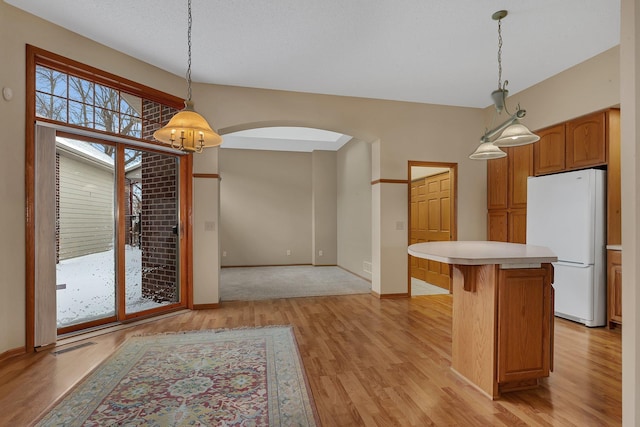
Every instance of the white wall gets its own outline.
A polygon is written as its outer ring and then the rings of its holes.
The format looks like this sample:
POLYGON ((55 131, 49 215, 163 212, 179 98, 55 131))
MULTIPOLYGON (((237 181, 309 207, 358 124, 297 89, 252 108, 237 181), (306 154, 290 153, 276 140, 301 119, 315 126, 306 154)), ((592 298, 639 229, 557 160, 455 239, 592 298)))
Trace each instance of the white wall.
POLYGON ((219 302, 219 285, 220 251, 219 239, 220 231, 219 213, 220 199, 220 180, 215 176, 218 174, 219 148, 206 150, 193 158, 193 211, 191 220, 193 229, 193 246, 199 249, 193 252, 193 302, 194 306, 206 307, 219 302))
POLYGON ((219 162, 221 181, 220 196, 221 202, 220 209, 222 266, 232 266, 310 264, 312 259, 312 166, 311 153, 301 152, 225 149, 221 148, 219 162))
POLYGON ((337 261, 338 265, 358 275, 370 280, 372 278, 370 265, 365 271, 365 263, 371 263, 372 249, 371 211, 372 207, 371 196, 372 192, 371 179, 371 144, 353 139, 337 152, 337 261))
POLYGON ((638 289, 638 279, 640 275, 640 263, 638 263, 638 253, 640 245, 640 208, 638 210, 640 182, 640 159, 638 151, 640 144, 640 130, 637 125, 640 121, 640 8, 636 0, 622 0, 621 7, 620 83, 621 103, 621 151, 622 215, 622 261, 623 265, 622 286, 622 309, 624 318, 622 330, 622 404, 623 426, 632 427, 640 425, 640 339, 640 317, 637 312, 640 305, 640 293, 638 289))
POLYGON ((312 265, 337 265, 337 172, 336 168, 337 155, 335 151, 323 151, 319 150, 312 152, 312 251, 312 265))

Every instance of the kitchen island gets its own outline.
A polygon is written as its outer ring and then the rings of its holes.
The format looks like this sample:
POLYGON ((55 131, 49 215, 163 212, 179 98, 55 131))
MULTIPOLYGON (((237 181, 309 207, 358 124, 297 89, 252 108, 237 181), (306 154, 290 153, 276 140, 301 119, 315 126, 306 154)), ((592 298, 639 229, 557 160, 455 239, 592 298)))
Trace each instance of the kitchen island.
POLYGON ((412 244, 408 249, 409 254, 421 258, 452 264, 453 277, 452 350, 452 369, 458 374, 492 399, 498 399, 502 392, 526 389, 536 387, 540 378, 547 377, 553 368, 553 267, 551 263, 558 260, 554 253, 546 247, 521 244, 483 241, 448 241, 412 244))

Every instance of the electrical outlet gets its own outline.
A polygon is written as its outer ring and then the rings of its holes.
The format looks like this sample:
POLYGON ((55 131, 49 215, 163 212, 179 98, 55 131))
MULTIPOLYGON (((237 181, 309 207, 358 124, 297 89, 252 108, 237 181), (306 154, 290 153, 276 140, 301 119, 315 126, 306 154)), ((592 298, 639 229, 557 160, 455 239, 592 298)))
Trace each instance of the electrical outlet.
POLYGON ((318 254, 321 258, 323 255, 323 250, 319 250, 318 254))
POLYGON ((291 250, 287 249, 286 251, 286 255, 289 256, 291 255, 291 250))
POLYGON ((226 257, 227 256, 227 252, 225 251, 223 251, 222 254, 223 257, 226 257))

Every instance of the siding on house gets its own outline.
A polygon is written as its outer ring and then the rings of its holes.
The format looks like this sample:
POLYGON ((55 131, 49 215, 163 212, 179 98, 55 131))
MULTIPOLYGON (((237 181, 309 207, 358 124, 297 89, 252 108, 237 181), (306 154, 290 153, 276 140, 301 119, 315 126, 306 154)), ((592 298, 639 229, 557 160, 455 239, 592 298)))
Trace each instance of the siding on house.
POLYGON ((60 221, 59 225, 60 235, 60 249, 59 256, 62 260, 113 249, 114 239, 114 171, 91 163, 63 152, 60 156, 60 180, 59 195, 60 221))

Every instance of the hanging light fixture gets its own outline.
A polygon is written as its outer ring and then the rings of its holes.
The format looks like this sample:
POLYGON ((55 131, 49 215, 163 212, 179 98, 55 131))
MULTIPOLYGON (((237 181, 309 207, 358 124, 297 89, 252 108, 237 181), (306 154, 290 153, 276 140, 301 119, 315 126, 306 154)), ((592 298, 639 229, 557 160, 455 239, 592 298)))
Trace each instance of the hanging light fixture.
POLYGON ((504 111, 509 115, 508 119, 496 127, 491 130, 487 130, 481 138, 481 143, 473 154, 468 157, 472 159, 488 159, 499 158, 507 155, 499 147, 508 147, 524 145, 536 142, 541 138, 533 133, 519 121, 526 115, 526 111, 522 109, 518 104, 517 111, 513 114, 509 113, 506 104, 506 99, 508 95, 508 91, 506 88, 508 84, 507 79, 502 84, 502 64, 501 60, 502 46, 501 21, 509 13, 505 10, 495 12, 491 18, 498 21, 498 89, 492 92, 491 96, 495 106, 496 112, 499 116, 504 111))
POLYGON ((204 148, 218 146, 222 143, 222 138, 215 132, 204 118, 194 110, 194 104, 191 100, 192 95, 191 82, 191 35, 192 23, 191 0, 188 0, 188 64, 186 76, 188 88, 188 97, 184 102, 185 108, 174 115, 164 127, 155 131, 153 135, 155 139, 163 143, 170 145, 174 148, 189 153, 200 153, 204 148))
POLYGON ((494 144, 484 137, 482 137, 481 142, 477 149, 469 157, 470 159, 479 160, 487 160, 501 158, 506 156, 507 154, 494 144))

